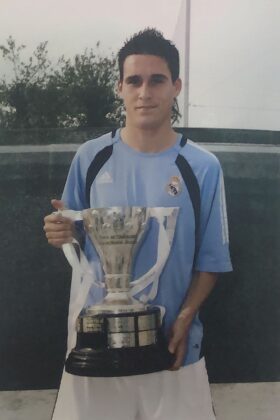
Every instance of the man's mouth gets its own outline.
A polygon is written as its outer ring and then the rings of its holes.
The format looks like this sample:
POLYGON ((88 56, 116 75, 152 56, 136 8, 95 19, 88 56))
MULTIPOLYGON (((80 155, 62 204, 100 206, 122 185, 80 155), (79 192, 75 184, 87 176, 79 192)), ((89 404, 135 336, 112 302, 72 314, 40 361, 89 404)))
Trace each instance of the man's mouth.
POLYGON ((156 105, 153 105, 149 106, 139 106, 135 108, 138 109, 147 110, 156 108, 156 105))

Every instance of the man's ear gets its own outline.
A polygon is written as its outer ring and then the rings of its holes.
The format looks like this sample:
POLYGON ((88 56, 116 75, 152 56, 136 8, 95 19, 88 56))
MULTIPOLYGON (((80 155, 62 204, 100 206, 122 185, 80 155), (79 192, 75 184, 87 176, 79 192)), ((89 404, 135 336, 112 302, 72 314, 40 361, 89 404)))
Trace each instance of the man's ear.
POLYGON ((175 97, 177 97, 181 91, 182 87, 182 81, 179 77, 174 83, 175 91, 175 97))

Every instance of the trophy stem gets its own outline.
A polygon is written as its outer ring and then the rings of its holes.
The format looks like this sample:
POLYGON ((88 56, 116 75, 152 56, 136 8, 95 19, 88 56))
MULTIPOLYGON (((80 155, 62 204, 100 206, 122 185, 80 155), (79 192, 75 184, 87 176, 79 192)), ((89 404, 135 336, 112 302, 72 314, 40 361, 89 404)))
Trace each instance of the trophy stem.
POLYGON ((133 309, 137 311, 145 309, 145 305, 133 298, 130 294, 130 285, 131 275, 127 274, 105 274, 105 284, 107 293, 101 304, 104 305, 104 310, 108 309, 117 308, 120 312, 124 311, 133 310, 133 309))
POLYGON ((106 289, 108 293, 125 292, 129 292, 130 288, 131 275, 129 274, 105 274, 105 283, 106 289))
POLYGON ((105 298, 104 299, 104 303, 113 304, 132 304, 134 301, 134 299, 132 299, 128 292, 108 292, 105 298))

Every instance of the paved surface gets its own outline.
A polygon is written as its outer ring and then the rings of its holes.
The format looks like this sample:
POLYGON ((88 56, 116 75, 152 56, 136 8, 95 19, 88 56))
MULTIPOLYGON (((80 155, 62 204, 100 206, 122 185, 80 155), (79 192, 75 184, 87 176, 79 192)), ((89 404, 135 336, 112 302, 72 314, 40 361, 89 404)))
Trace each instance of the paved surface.
POLYGON ((280 420, 280 382, 268 383, 232 384, 212 384, 211 388, 217 420, 280 420))
MULTIPOLYGON (((280 382, 274 383, 234 384, 212 384, 211 389, 217 417, 217 420, 280 420, 280 382)), ((38 391, 4 391, 0 392, 0 420, 50 420, 57 392, 56 390, 42 390, 38 391)))

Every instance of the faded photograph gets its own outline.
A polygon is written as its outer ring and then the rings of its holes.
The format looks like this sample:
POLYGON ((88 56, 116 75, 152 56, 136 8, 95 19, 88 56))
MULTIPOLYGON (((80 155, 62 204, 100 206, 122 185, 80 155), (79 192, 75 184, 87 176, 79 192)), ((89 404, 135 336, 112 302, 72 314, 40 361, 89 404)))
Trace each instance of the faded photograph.
POLYGON ((279 342, 277 331, 279 320, 279 142, 279 21, 280 6, 277 1, 203 0, 103 1, 61 1, 3 0, 0 4, 0 160, 3 233, 0 283, 2 310, 0 356, 0 419, 75 420, 95 419, 150 420, 154 419, 199 420, 276 420, 280 409, 277 397, 280 389, 279 342))

